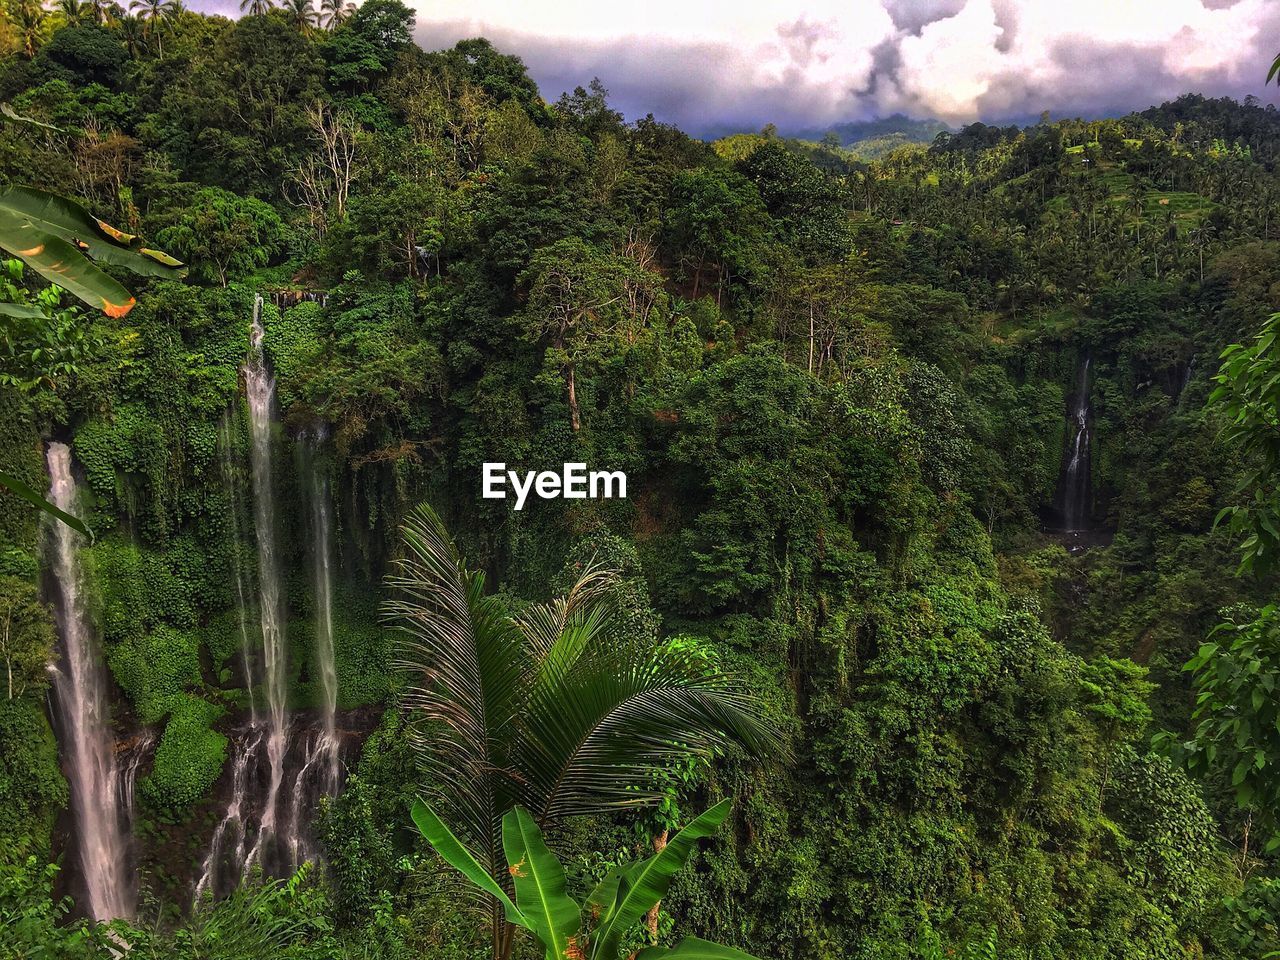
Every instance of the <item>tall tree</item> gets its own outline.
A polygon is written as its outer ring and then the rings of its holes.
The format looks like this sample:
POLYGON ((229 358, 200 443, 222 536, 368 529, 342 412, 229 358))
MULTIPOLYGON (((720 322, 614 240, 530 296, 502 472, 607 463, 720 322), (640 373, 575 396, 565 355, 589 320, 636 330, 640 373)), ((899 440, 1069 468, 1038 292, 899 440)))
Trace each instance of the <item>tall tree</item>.
POLYGON ((306 33, 319 25, 319 15, 311 0, 283 0, 282 8, 290 21, 300 32, 306 33))

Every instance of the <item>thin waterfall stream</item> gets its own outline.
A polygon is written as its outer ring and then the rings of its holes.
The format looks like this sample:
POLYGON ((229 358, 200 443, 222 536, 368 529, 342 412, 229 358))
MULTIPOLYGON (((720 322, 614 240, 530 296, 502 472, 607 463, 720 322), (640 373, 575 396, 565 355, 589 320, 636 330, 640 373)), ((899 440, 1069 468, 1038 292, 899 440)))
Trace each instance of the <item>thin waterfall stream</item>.
POLYGON ((266 748, 270 772, 268 789, 254 846, 248 856, 249 862, 261 862, 265 844, 271 842, 277 832, 277 808, 284 777, 284 761, 288 749, 289 727, 286 705, 287 679, 287 657, 280 564, 275 529, 275 500, 273 482, 273 414, 275 403, 275 382, 268 365, 263 344, 265 333, 262 323, 263 298, 257 294, 254 301, 248 354, 243 369, 250 419, 250 460, 255 534, 258 551, 259 614, 262 644, 259 683, 265 708, 266 748))
MULTIPOLYGON (((65 770, 69 782, 78 856, 85 893, 84 912, 99 922, 132 916, 136 897, 130 866, 129 813, 123 802, 132 800, 132 779, 123 780, 118 766, 108 698, 108 680, 97 629, 91 617, 79 552, 84 537, 64 523, 50 522, 49 558, 57 589, 55 611, 62 656, 53 667, 53 700, 65 770)), ((69 446, 50 442, 47 452, 51 501, 66 513, 78 515, 76 489, 69 446)))
POLYGON ((1061 532, 1066 535, 1070 550, 1083 549, 1090 529, 1093 511, 1091 458, 1092 448, 1092 420, 1090 370, 1092 357, 1087 353, 1082 353, 1077 364, 1074 388, 1068 399, 1066 440, 1055 505, 1061 532))

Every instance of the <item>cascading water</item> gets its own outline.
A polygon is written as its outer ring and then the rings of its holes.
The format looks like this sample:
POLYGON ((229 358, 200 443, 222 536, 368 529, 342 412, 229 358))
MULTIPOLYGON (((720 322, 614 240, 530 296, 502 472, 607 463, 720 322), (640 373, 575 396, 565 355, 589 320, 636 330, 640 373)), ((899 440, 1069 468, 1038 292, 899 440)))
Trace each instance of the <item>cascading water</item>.
POLYGON ((1177 398, 1175 409, 1179 411, 1183 408, 1184 402, 1192 379, 1196 357, 1193 353, 1186 366, 1177 398))
POLYGON ((246 735, 236 740, 232 771, 230 798, 223 816, 216 827, 195 888, 195 897, 198 902, 206 894, 215 895, 237 883, 241 877, 246 860, 249 835, 249 818, 251 811, 252 778, 265 737, 265 727, 255 722, 249 728, 246 735))
POLYGON ((309 740, 291 792, 291 806, 287 834, 292 863, 299 864, 313 852, 306 825, 319 796, 336 794, 339 776, 339 740, 336 727, 337 683, 334 653, 331 556, 332 526, 329 484, 319 454, 326 435, 322 427, 302 435, 303 470, 310 510, 310 534, 314 608, 315 674, 319 681, 320 703, 320 728, 309 740))
MULTIPOLYGON (((135 893, 131 880, 127 814, 122 805, 122 783, 116 757, 108 699, 107 677, 97 634, 89 612, 79 555, 80 535, 64 523, 50 523, 50 561, 57 586, 56 619, 61 642, 61 658, 53 670, 54 703, 66 774, 69 782, 79 859, 86 898, 83 909, 97 921, 132 916, 135 893)), ((51 443, 46 454, 51 481, 50 500, 66 513, 76 514, 76 491, 69 448, 65 444, 51 443)))
POLYGON ((259 608, 262 642, 259 680, 265 712, 266 748, 270 772, 268 789, 254 846, 248 856, 249 862, 259 862, 267 845, 277 832, 277 808, 284 775, 284 762, 288 747, 288 720, 286 710, 286 638, 284 632, 284 614, 278 551, 275 534, 275 514, 272 472, 273 438, 274 378, 270 373, 263 348, 264 330, 261 320, 263 301, 260 295, 255 297, 250 334, 250 348, 243 370, 250 417, 250 458, 256 540, 258 549, 259 608))
POLYGON ((319 461, 318 450, 324 439, 324 430, 318 430, 309 440, 311 445, 308 474, 311 506, 311 529, 317 674, 321 682, 324 760, 324 791, 331 794, 336 788, 338 775, 338 740, 336 731, 337 687, 332 611, 332 573, 331 569, 332 535, 331 503, 328 477, 319 461))
POLYGON ((1092 358, 1084 353, 1078 366, 1076 388, 1071 398, 1068 416, 1068 443, 1059 484, 1059 507, 1063 531, 1076 534, 1087 529, 1091 511, 1091 471, 1090 467, 1091 437, 1091 415, 1089 373, 1092 358))

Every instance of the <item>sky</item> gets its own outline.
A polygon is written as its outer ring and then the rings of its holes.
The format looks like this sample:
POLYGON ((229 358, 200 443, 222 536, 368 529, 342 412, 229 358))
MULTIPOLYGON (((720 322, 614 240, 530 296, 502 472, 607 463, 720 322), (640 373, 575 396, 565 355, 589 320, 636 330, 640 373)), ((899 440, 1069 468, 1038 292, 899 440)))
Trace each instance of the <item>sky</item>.
POLYGON ((406 0, 418 9, 417 38, 430 50, 469 36, 486 36, 505 52, 520 54, 547 100, 598 77, 610 91, 612 104, 631 119, 650 113, 696 134, 758 129, 770 121, 786 132, 899 113, 954 123, 1026 121, 1046 110, 1054 117, 1119 115, 1192 91, 1214 96, 1255 94, 1267 102, 1280 101, 1280 89, 1263 87, 1265 72, 1280 46, 1280 0, 797 0, 770 4, 740 0, 637 0, 613 4, 597 0, 406 0))

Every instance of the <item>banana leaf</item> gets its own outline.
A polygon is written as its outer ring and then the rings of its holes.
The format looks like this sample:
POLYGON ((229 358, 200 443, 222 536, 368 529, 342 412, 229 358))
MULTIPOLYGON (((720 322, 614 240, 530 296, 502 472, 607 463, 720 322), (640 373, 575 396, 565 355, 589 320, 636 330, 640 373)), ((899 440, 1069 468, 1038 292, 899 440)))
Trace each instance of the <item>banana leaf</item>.
POLYGON ((0 487, 7 489, 36 507, 92 540, 93 534, 89 527, 77 517, 60 509, 24 482, 4 472, 0 472, 0 487))
POLYGON ((17 221, 27 223, 32 234, 49 233, 75 245, 95 261, 125 268, 138 275, 162 278, 179 278, 187 273, 182 263, 164 253, 141 247, 136 236, 123 232, 93 215, 81 205, 70 198, 24 186, 11 186, 0 192, 0 211, 17 221))
POLYGON ((640 951, 636 956, 636 960, 757 960, 753 956, 737 949, 692 937, 686 937, 675 948, 651 947, 640 951))
POLYGON ((560 960, 582 956, 580 937, 581 909, 567 894, 565 872, 560 862, 548 849, 537 825, 529 813, 521 807, 515 807, 504 816, 502 827, 503 845, 515 887, 517 905, 545 949, 548 960, 560 960))
POLYGON ((412 806, 411 815, 420 832, 444 860, 460 872, 475 885, 491 895, 501 903, 507 920, 527 929, 533 929, 501 887, 457 838, 426 803, 418 799, 412 806))
POLYGON ((665 894, 675 873, 682 868, 695 847, 697 840, 710 836, 727 817, 732 802, 726 799, 707 810, 669 840, 663 850, 627 869, 619 885, 615 904, 603 913, 593 939, 592 957, 601 960, 615 956, 622 936, 642 918, 665 894))

